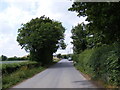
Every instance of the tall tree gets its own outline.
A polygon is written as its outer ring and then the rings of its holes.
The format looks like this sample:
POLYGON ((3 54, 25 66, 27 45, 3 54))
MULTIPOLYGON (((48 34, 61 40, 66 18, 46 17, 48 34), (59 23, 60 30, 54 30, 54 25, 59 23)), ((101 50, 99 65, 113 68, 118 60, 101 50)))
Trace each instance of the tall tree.
POLYGON ((8 59, 7 56, 1 55, 1 60, 4 61, 8 59))
POLYGON ((85 50, 87 48, 86 44, 87 46, 86 41, 86 33, 87 35, 85 28, 84 30, 85 25, 83 24, 79 24, 73 28, 72 29, 72 37, 71 37, 73 40, 73 42, 72 42, 74 46, 73 49, 74 53, 79 53, 85 50))
POLYGON ((64 49, 66 45, 65 44, 63 40, 64 40, 64 35, 65 29, 60 22, 52 20, 48 17, 42 16, 39 18, 37 18, 33 19, 29 22, 25 24, 22 24, 21 28, 18 31, 18 33, 17 40, 22 47, 23 48, 28 52, 30 52, 30 56, 32 60, 35 60, 42 63, 43 64, 51 63, 52 61, 54 51, 55 53, 59 47, 63 47, 61 48, 64 49))
POLYGON ((87 24, 89 25, 89 29, 92 33, 96 34, 96 33, 103 37, 104 37, 103 40, 105 42, 101 42, 104 43, 109 44, 115 42, 120 42, 120 27, 119 29, 120 23, 119 24, 120 18, 119 16, 120 12, 120 2, 106 2, 102 3, 98 2, 94 3, 96 2, 74 2, 71 8, 68 9, 71 11, 76 11, 78 14, 78 16, 87 16, 87 19, 85 19, 91 23, 87 24))

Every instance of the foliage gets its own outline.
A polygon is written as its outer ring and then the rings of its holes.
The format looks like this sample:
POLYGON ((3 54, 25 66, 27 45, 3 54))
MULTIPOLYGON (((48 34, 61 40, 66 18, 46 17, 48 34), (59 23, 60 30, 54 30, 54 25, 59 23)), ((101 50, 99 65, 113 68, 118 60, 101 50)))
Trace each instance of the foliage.
POLYGON ((25 24, 22 24, 22 26, 18 31, 19 35, 18 33, 17 40, 22 47, 23 48, 27 51, 30 52, 30 56, 31 60, 34 60, 42 63, 43 64, 51 63, 53 59, 52 60, 53 56, 52 57, 53 53, 57 51, 57 49, 61 47, 63 49, 67 46, 65 45, 63 39, 64 41, 64 35, 65 29, 60 22, 52 20, 50 18, 43 16, 39 17, 41 18, 37 18, 33 19, 29 22, 25 24))
POLYGON ((2 64, 2 74, 4 75, 12 73, 17 70, 18 70, 23 67, 32 68, 38 66, 40 66, 40 63, 38 63, 34 61, 35 62, 31 61, 26 61, 28 62, 15 63, 2 64))
POLYGON ((4 64, 2 66, 2 85, 3 83, 2 88, 3 89, 7 89, 18 83, 23 81, 24 80, 29 78, 42 71, 48 67, 49 67, 54 64, 58 62, 60 60, 58 59, 52 63, 48 65, 43 66, 42 67, 40 63, 34 61, 24 62, 18 63, 4 64))
POLYGON ((6 89, 11 87, 16 84, 23 81, 23 80, 27 79, 40 72, 44 70, 46 68, 44 67, 38 66, 40 67, 36 66, 38 67, 34 66, 33 68, 33 65, 31 69, 31 66, 27 67, 28 66, 22 66, 19 70, 15 71, 15 72, 4 75, 3 74, 2 81, 2 85, 3 83, 2 88, 2 89, 6 89))
POLYGON ((19 57, 13 56, 15 57, 10 57, 6 60, 8 61, 12 61, 11 60, 13 61, 18 60, 29 60, 29 56, 27 57, 19 57))
POLYGON ((68 58, 67 54, 63 54, 62 56, 61 54, 61 58, 66 59, 68 58))
POLYGON ((74 53, 78 53, 77 54, 85 50, 87 48, 86 44, 87 46, 86 41, 86 34, 87 34, 85 29, 84 31, 84 26, 86 25, 82 24, 84 25, 80 24, 79 24, 73 28, 72 29, 72 37, 71 37, 73 40, 72 44, 74 45, 73 48, 74 53))
POLYGON ((78 24, 78 25, 72 28, 72 37, 71 37, 73 40, 73 42, 71 42, 73 45, 73 50, 75 54, 79 54, 80 53, 86 49, 95 47, 99 47, 105 45, 106 45, 104 40, 104 36, 100 33, 95 32, 97 33, 91 33, 89 30, 88 25, 86 25, 82 23, 83 24, 78 24))
POLYGON ((107 45, 97 48, 89 49, 82 52, 81 54, 73 56, 75 61, 77 61, 76 66, 79 70, 90 75, 93 79, 101 80, 105 82, 107 84, 119 86, 120 84, 120 79, 119 77, 120 73, 119 69, 120 71, 120 55, 119 57, 120 51, 120 44, 112 44, 114 45, 109 46, 111 45, 107 45))
POLYGON ((75 11, 77 12, 79 17, 81 17, 82 16, 87 18, 86 21, 90 22, 86 25, 79 24, 72 29, 72 36, 74 48, 74 55, 71 57, 77 62, 76 64, 77 66, 81 71, 86 73, 90 75, 95 79, 100 79, 109 84, 114 85, 120 86, 120 78, 118 77, 120 74, 120 55, 119 57, 120 51, 120 28, 119 30, 120 22, 119 24, 120 16, 119 18, 120 10, 120 2, 114 2, 116 3, 110 2, 106 2, 102 3, 98 2, 90 2, 92 3, 86 2, 74 2, 71 8, 68 9, 71 11, 75 11), (82 47, 82 44, 86 46, 86 48, 82 47), (85 44, 81 42, 84 40, 85 44))
POLYGON ((7 56, 1 55, 1 59, 2 61, 6 61, 8 59, 7 56))
POLYGON ((99 36, 100 36, 102 40, 101 39, 101 43, 108 44, 115 42, 120 42, 120 31, 119 27, 120 25, 119 21, 120 19, 119 15, 120 11, 120 2, 112 3, 114 2, 106 2, 102 3, 98 2, 95 3, 95 2, 90 3, 86 2, 74 2, 71 8, 68 9, 71 11, 76 11, 78 14, 78 16, 85 16, 83 17, 87 16, 87 19, 85 19, 89 22, 88 27, 91 34, 96 35, 94 34, 99 34, 99 36))
POLYGON ((73 54, 67 54, 67 57, 72 57, 73 54))
POLYGON ((57 54, 57 58, 62 58, 61 54, 57 54))

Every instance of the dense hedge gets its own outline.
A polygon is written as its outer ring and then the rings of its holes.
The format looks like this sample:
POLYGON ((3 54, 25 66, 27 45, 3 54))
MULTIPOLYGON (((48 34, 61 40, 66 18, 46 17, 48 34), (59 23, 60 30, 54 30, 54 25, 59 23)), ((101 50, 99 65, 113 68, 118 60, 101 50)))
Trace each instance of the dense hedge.
POLYGON ((36 62, 30 61, 26 61, 28 62, 15 63, 3 64, 2 67, 2 75, 6 75, 14 72, 15 71, 19 70, 17 69, 27 68, 31 68, 35 67, 40 66, 40 64, 36 62))
POLYGON ((76 62, 76 67, 81 71, 88 74, 93 78, 91 79, 98 79, 103 81, 107 84, 118 86, 120 86, 120 76, 119 78, 120 74, 120 45, 118 44, 114 44, 110 46, 108 46, 108 45, 97 48, 95 48, 83 51, 82 53, 77 55, 73 55, 73 61, 74 59, 77 63, 76 62))

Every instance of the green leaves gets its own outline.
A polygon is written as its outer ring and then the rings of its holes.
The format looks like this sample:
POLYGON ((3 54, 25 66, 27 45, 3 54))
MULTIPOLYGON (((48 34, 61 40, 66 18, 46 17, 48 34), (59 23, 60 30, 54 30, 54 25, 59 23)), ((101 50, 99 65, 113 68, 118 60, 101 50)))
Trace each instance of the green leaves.
POLYGON ((79 24, 73 28, 72 31, 72 37, 71 37, 73 40, 73 42, 72 42, 74 46, 73 48, 74 52, 75 53, 79 53, 84 50, 86 49, 86 38, 85 40, 86 36, 86 30, 84 30, 84 25, 79 24))
POLYGON ((78 16, 87 16, 87 19, 85 19, 91 23, 87 24, 89 25, 89 31, 95 34, 99 34, 101 38, 103 36, 105 37, 101 40, 104 40, 104 42, 102 43, 109 44, 116 42, 114 41, 120 42, 120 31, 119 27, 120 25, 119 21, 120 19, 119 15, 120 11, 120 2, 112 3, 114 2, 103 2, 105 3, 95 2, 97 3, 93 2, 89 3, 90 2, 74 2, 71 8, 67 9, 71 11, 76 11, 78 14, 78 16), (100 35, 101 33, 102 35, 100 35))
POLYGON ((0 58, 1 61, 4 61, 8 59, 7 56, 1 55, 0 58))
POLYGON ((80 70, 86 73, 91 74, 92 77, 93 75, 93 78, 102 80, 107 83, 112 85, 116 85, 119 86, 120 84, 120 78, 118 77, 120 74, 120 56, 119 58, 120 52, 120 47, 119 49, 120 43, 120 27, 119 29, 120 23, 119 24, 120 18, 119 16, 120 12, 120 2, 113 2, 115 3, 110 2, 106 2, 102 3, 98 2, 74 2, 71 8, 69 8, 70 11, 74 11, 77 12, 79 17, 82 16, 84 17, 85 16, 87 17, 86 21, 87 21, 90 23, 84 26, 78 25, 72 29, 72 36, 74 48, 74 52, 78 53, 76 54, 82 53, 79 55, 75 55, 74 57, 77 63, 76 63, 80 70), (89 48, 93 48, 89 50, 84 50, 82 40, 86 41, 85 46, 86 44, 87 49, 89 48), (85 30, 81 29, 85 26, 85 30))
POLYGON ((119 79, 120 71, 120 55, 118 54, 120 50, 120 44, 116 43, 117 44, 110 45, 106 45, 104 46, 91 49, 88 49, 79 54, 74 54, 73 56, 73 60, 75 60, 77 62, 76 65, 80 71, 81 71, 88 74, 89 75, 93 78, 93 79, 102 81, 106 83, 107 84, 116 86, 120 86, 120 77, 119 79), (116 48, 118 49, 115 49, 116 48))
POLYGON ((27 51, 31 52, 31 54, 36 54, 34 55, 31 55, 32 59, 33 57, 34 56, 35 59, 39 61, 39 60, 44 59, 44 56, 43 54, 46 54, 45 56, 46 58, 47 53, 49 53, 51 57, 52 53, 56 52, 59 47, 61 47, 65 46, 64 43, 64 35, 65 29, 60 22, 49 19, 49 17, 41 16, 40 18, 36 18, 31 20, 31 21, 27 23, 22 25, 22 26, 18 31, 18 35, 17 40, 22 47, 23 48, 27 51), (40 56, 43 58, 38 57, 40 56), (57 42, 60 41, 62 42, 57 42), (42 57, 41 54, 43 55, 42 57))

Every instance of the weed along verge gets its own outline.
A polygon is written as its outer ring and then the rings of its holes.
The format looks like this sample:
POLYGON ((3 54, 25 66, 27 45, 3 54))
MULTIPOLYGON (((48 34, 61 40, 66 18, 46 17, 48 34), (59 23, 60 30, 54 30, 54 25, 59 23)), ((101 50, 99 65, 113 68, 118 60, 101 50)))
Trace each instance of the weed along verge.
POLYGON ((17 85, 15 84, 22 82, 24 80, 29 78, 42 71, 46 69, 48 66, 41 66, 41 64, 36 62, 30 61, 29 62, 15 63, 7 64, 3 64, 2 69, 2 89, 7 89, 13 86, 13 85, 17 85))

